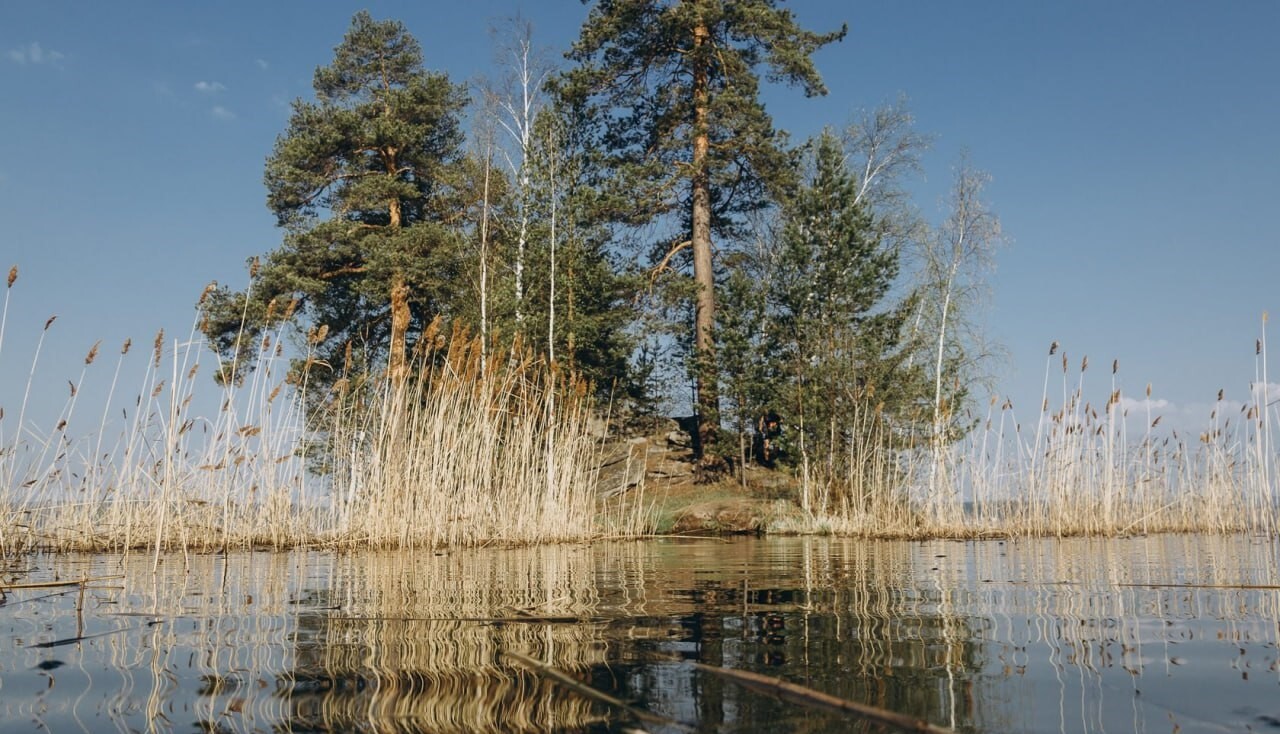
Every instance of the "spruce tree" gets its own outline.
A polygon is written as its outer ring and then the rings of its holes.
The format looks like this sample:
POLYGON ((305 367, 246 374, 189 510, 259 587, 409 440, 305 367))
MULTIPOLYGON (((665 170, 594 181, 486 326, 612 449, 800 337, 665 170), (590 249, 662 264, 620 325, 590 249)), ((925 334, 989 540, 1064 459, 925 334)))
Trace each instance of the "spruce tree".
POLYGON ((244 368, 251 344, 274 320, 290 317, 328 337, 315 343, 315 359, 329 368, 314 372, 314 379, 332 379, 349 370, 375 371, 385 362, 392 380, 403 380, 409 342, 437 315, 448 310, 460 266, 456 251, 460 231, 450 219, 465 206, 459 201, 462 133, 458 122, 467 97, 445 74, 425 70, 420 46, 399 21, 376 21, 365 11, 356 14, 330 65, 318 68, 314 76, 315 101, 295 100, 287 130, 278 139, 266 165, 267 203, 284 232, 283 244, 251 270, 250 284, 243 292, 220 287, 202 302, 204 332, 224 360, 223 379, 244 368))
POLYGON ((739 214, 759 208, 787 181, 791 171, 782 141, 759 97, 760 77, 801 87, 808 96, 826 93, 811 56, 820 47, 843 37, 845 30, 820 35, 803 29, 776 0, 600 0, 594 4, 569 57, 578 64, 560 80, 558 88, 570 105, 595 121, 595 145, 600 152, 610 186, 601 202, 603 215, 616 222, 640 226, 655 222, 679 222, 680 233, 666 239, 658 258, 662 264, 691 261, 694 286, 693 355, 699 423, 694 447, 702 457, 719 428, 718 379, 714 337, 717 289, 713 265, 712 233, 730 234, 739 214))
POLYGON ((772 410, 781 414, 787 427, 783 443, 790 455, 782 458, 829 479, 856 471, 848 446, 888 445, 920 424, 928 392, 923 368, 911 365, 906 324, 917 303, 914 294, 896 297, 900 252, 885 240, 884 229, 857 195, 861 181, 846 167, 847 154, 835 136, 827 131, 809 145, 805 180, 780 203, 772 245, 739 256, 746 260, 728 277, 719 337, 724 358, 736 373, 729 381, 743 425, 752 430, 751 418, 772 410))

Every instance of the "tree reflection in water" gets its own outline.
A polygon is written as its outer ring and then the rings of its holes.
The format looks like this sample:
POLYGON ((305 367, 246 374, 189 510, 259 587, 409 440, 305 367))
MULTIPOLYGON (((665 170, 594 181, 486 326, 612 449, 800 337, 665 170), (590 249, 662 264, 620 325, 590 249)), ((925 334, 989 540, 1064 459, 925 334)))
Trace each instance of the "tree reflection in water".
POLYGON ((624 730, 627 715, 554 684, 501 656, 518 651, 636 706, 710 731, 874 731, 869 727, 772 699, 695 669, 691 662, 754 671, 963 731, 1108 731, 1213 729, 1208 721, 1241 728, 1280 720, 1277 687, 1278 545, 1275 539, 1168 537, 1118 540, 943 542, 864 542, 814 538, 654 541, 438 553, 235 555, 169 559, 154 576, 149 557, 30 557, 10 574, 26 580, 125 575, 78 592, 11 591, 0 611, 0 732, 112 728, 142 731, 572 732, 624 730))

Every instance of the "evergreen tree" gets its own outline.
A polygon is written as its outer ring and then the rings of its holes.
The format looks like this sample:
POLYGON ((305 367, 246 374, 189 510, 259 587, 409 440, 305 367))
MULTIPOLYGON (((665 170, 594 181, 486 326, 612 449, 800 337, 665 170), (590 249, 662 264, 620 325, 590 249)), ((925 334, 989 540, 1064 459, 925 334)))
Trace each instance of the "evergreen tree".
MULTIPOLYGON (((724 389, 727 406, 724 412, 732 421, 726 429, 737 435, 739 460, 747 461, 753 458, 749 446, 756 436, 762 416, 780 409, 778 358, 776 351, 777 341, 769 310, 772 261, 763 251, 732 252, 726 259, 728 267, 722 281, 721 302, 716 329, 717 353, 724 376, 724 389)), ((757 453, 754 458, 760 460, 764 458, 757 453)))
POLYGON ((331 369, 315 373, 315 379, 334 379, 345 370, 375 371, 385 358, 392 380, 404 379, 408 343, 438 314, 448 311, 461 262, 457 255, 460 230, 450 218, 465 209, 459 117, 466 103, 466 95, 443 74, 425 71, 420 46, 399 21, 376 21, 365 11, 356 14, 330 65, 316 69, 314 79, 315 101, 295 100, 287 130, 279 137, 266 166, 267 203, 285 232, 283 244, 251 271, 250 285, 242 292, 219 287, 203 302, 204 332, 225 360, 224 379, 243 368, 253 339, 276 319, 292 317, 327 331, 328 338, 315 344, 316 358, 331 369))
POLYGON ((845 167, 846 153, 834 135, 827 130, 812 144, 806 180, 781 205, 780 222, 773 247, 761 251, 753 263, 741 266, 728 278, 726 317, 721 320, 721 349, 738 373, 729 383, 736 386, 742 418, 772 410, 783 414, 789 430, 784 443, 791 455, 786 459, 809 469, 811 462, 820 460, 822 476, 849 475, 848 446, 878 431, 887 441, 918 423, 927 392, 923 368, 909 364, 911 352, 905 343, 906 323, 917 302, 913 295, 895 302, 893 289, 899 275, 899 251, 885 243, 882 229, 857 195, 860 181, 845 167))
POLYGON ((789 334, 786 356, 792 361, 809 362, 849 358, 879 351, 875 349, 900 329, 900 317, 890 312, 878 311, 899 273, 898 253, 882 246, 870 212, 856 201, 857 180, 845 169, 842 146, 830 131, 825 131, 813 145, 811 178, 786 202, 775 278, 775 295, 780 333, 789 334))
POLYGON ((614 221, 637 225, 676 220, 684 232, 668 239, 660 262, 670 264, 678 253, 692 261, 694 311, 693 344, 699 426, 694 444, 701 455, 717 431, 719 422, 718 379, 713 331, 716 315, 716 279, 713 272, 712 232, 727 233, 736 222, 735 215, 761 207, 790 174, 789 159, 758 95, 761 69, 768 79, 800 86, 809 95, 826 93, 810 55, 823 45, 843 37, 845 30, 823 35, 804 30, 776 0, 598 0, 568 57, 579 64, 560 81, 559 90, 574 108, 594 118, 596 142, 612 184, 602 202, 604 214, 614 221))

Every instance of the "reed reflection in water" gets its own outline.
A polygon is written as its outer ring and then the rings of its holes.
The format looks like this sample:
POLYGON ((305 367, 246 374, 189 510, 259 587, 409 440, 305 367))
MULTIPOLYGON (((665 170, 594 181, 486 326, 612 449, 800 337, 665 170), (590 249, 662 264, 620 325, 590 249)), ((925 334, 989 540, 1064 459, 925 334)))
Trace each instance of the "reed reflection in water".
POLYGON ((815 538, 652 541, 497 550, 336 555, 246 553, 224 557, 172 557, 153 575, 150 557, 29 557, 2 578, 24 582, 124 575, 80 588, 11 590, 0 608, 0 731, 374 731, 379 732, 622 731, 627 716, 557 686, 502 657, 504 651, 520 652, 645 709, 708 731, 875 731, 870 727, 774 700, 694 669, 690 661, 763 673, 965 731, 1010 732, 1220 731, 1280 726, 1280 672, 1277 668, 1280 546, 1271 538, 1171 536, 1125 540, 873 542, 815 538))

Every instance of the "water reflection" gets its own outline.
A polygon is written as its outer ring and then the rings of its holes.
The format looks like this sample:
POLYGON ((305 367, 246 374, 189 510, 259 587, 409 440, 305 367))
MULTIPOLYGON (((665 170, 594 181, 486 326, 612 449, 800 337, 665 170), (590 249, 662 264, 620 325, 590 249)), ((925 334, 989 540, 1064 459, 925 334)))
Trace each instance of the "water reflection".
POLYGON ((905 543, 809 539, 658 541, 447 553, 236 555, 165 559, 157 573, 144 557, 31 557, 1 577, 25 582, 123 575, 88 587, 11 590, 0 608, 0 731, 273 731, 468 732, 621 731, 626 715, 551 684, 500 655, 504 650, 524 653, 631 703, 706 731, 874 731, 870 727, 783 703, 695 670, 690 661, 763 673, 965 731, 1115 732, 1231 730, 1280 726, 1280 671, 1277 667, 1280 547, 1274 539, 1174 537, 1148 539, 905 543))

